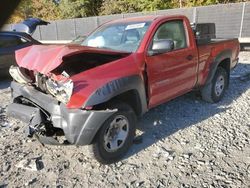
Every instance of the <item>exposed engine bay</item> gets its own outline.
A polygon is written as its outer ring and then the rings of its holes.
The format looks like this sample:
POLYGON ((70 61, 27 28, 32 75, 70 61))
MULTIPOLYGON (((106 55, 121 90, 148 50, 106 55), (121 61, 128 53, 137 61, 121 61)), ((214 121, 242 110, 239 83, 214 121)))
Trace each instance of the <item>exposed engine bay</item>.
POLYGON ((70 75, 68 76, 72 76, 74 75, 85 71, 105 64, 122 58, 130 54, 128 53, 123 54, 117 53, 119 54, 105 54, 87 53, 83 53, 79 54, 73 55, 63 57, 63 63, 57 68, 52 72, 56 72, 60 74, 63 72, 68 72, 66 73, 70 75))

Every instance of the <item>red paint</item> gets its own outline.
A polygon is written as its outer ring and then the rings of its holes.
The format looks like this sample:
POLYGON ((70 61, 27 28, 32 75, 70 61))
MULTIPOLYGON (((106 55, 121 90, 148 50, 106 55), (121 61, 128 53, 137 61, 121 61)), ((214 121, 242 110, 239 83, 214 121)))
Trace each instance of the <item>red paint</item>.
POLYGON ((17 64, 21 67, 26 68, 30 70, 37 71, 44 74, 48 74, 51 71, 58 67, 63 61, 63 57, 70 56, 75 54, 92 52, 99 53, 103 53, 116 54, 117 52, 102 49, 76 45, 32 45, 32 46, 19 50, 15 53, 17 64))
MULTIPOLYGON (((97 67, 78 74, 71 77, 74 83, 74 92, 68 104, 68 108, 81 108, 91 94, 95 92, 99 88, 110 81, 127 76, 134 75, 139 75, 143 78, 145 71, 149 80, 147 84, 149 101, 148 108, 151 108, 157 105, 172 99, 189 91, 198 86, 202 86, 205 82, 214 59, 219 53, 226 49, 233 50, 232 61, 237 58, 239 51, 239 44, 237 40, 232 40, 200 46, 197 48, 196 42, 188 20, 185 16, 145 16, 147 17, 131 18, 114 21, 110 23, 140 21, 153 21, 141 42, 137 51, 121 59, 97 67), (168 21, 177 19, 183 20, 188 38, 188 48, 177 50, 155 56, 148 56, 147 51, 154 33, 161 24, 168 21), (186 60, 189 55, 193 56, 193 60, 186 60)), ((87 47, 77 46, 69 46, 65 45, 59 46, 52 45, 50 46, 33 46, 17 51, 16 56, 18 65, 25 68, 47 74, 60 65, 64 56, 80 53, 94 52, 95 53, 118 53, 113 51, 87 47)))

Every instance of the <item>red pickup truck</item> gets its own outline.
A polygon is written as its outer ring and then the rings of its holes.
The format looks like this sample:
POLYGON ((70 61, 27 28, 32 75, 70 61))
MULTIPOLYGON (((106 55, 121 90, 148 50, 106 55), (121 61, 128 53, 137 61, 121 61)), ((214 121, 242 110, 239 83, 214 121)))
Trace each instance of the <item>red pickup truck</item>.
POLYGON ((100 163, 112 163, 121 159, 131 145, 135 136, 136 122, 137 117, 142 115, 150 109, 195 89, 201 91, 202 98, 209 102, 217 102, 221 100, 229 83, 230 70, 237 65, 239 50, 239 43, 237 39, 225 40, 221 39, 211 40, 199 44, 188 19, 184 16, 148 16, 144 17, 123 19, 109 22, 98 28, 87 37, 81 45, 35 45, 20 50, 16 52, 17 67, 11 67, 9 71, 14 79, 11 86, 13 100, 7 111, 8 115, 19 119, 27 123, 27 132, 28 136, 36 135, 40 142, 47 144, 64 144, 87 145, 92 144, 93 154, 100 163))

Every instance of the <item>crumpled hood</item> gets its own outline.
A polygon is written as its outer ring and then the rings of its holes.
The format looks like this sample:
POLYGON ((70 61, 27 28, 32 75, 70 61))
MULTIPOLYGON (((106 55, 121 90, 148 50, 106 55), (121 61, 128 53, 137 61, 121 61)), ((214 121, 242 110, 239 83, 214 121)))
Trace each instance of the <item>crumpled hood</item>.
POLYGON ((96 53, 118 54, 121 52, 118 52, 107 50, 102 49, 83 46, 75 45, 35 45, 16 51, 15 55, 16 57, 17 64, 21 67, 31 70, 39 72, 43 74, 46 74, 50 72, 56 68, 63 62, 63 58, 66 56, 82 53, 89 53, 87 52, 96 53))

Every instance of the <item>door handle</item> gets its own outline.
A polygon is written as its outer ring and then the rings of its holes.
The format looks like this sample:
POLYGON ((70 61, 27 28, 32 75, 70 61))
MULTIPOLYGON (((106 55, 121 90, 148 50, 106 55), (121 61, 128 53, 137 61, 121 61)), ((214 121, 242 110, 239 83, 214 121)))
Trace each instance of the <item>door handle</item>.
POLYGON ((189 55, 185 58, 190 61, 193 59, 193 55, 189 55))

